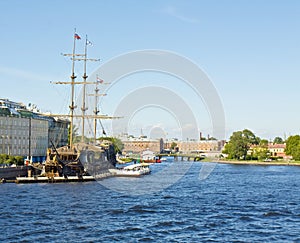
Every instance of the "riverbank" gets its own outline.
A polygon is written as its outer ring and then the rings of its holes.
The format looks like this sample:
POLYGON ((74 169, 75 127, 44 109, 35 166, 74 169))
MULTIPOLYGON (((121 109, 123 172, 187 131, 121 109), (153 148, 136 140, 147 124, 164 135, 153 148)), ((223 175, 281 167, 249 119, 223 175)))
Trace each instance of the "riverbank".
POLYGON ((298 161, 272 161, 268 162, 260 161, 252 161, 254 160, 246 161, 228 160, 215 160, 210 162, 214 162, 224 164, 228 164, 245 165, 255 165, 272 166, 300 166, 300 162, 298 161))

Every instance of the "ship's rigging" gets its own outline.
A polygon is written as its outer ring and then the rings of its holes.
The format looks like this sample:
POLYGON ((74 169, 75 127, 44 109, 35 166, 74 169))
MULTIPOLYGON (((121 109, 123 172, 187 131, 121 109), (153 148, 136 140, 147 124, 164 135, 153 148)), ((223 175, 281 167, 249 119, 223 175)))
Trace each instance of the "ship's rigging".
MULTIPOLYGON (((64 56, 70 56, 72 61, 72 66, 71 81, 67 82, 53 82, 56 84, 71 84, 71 101, 69 107, 70 111, 70 115, 50 115, 53 116, 66 117, 70 118, 69 145, 57 148, 52 144, 52 148, 47 150, 47 157, 45 163, 45 176, 53 178, 56 176, 62 176, 66 177, 75 175, 81 178, 85 175, 90 174, 96 178, 98 174, 100 174, 115 166, 116 162, 116 157, 114 145, 110 143, 103 143, 98 146, 89 143, 85 143, 84 139, 85 127, 85 119, 105 119, 119 118, 105 115, 99 115, 99 110, 97 107, 97 100, 95 102, 95 109, 93 115, 86 115, 87 108, 86 103, 86 84, 96 84, 95 96, 96 100, 99 94, 99 89, 97 88, 98 82, 87 82, 86 65, 87 61, 96 61, 99 59, 91 59, 87 58, 87 50, 88 40, 86 35, 84 54, 76 54, 76 42, 82 38, 74 30, 73 50, 72 54, 64 54, 64 56), (73 143, 73 138, 74 118, 79 117, 82 122, 81 126, 82 130, 81 143, 73 143), (75 85, 82 85, 83 88, 82 97, 81 115, 74 114, 74 112, 77 107, 75 104, 75 85), (75 68, 75 61, 84 61, 84 72, 82 81, 76 81, 75 68)), ((96 141, 96 136, 93 140, 96 141)))
POLYGON ((71 84, 71 101, 69 106, 70 114, 66 115, 59 115, 51 114, 51 116, 66 117, 70 118, 70 143, 69 145, 72 149, 74 139, 73 137, 74 135, 72 131, 74 130, 74 118, 81 118, 81 142, 84 142, 85 130, 85 119, 94 119, 94 131, 93 129, 94 137, 94 142, 96 142, 97 130, 97 121, 98 119, 102 129, 102 133, 106 134, 105 130, 101 121, 101 119, 115 119, 121 117, 116 117, 105 115, 101 115, 98 106, 98 97, 107 95, 99 93, 100 90, 98 86, 100 84, 108 84, 110 83, 105 83, 97 76, 97 81, 88 82, 87 79, 88 78, 87 71, 87 61, 101 61, 98 59, 88 58, 88 47, 91 43, 86 35, 84 47, 84 53, 80 54, 76 53, 76 42, 82 38, 77 34, 75 28, 74 32, 73 45, 73 50, 71 54, 63 54, 63 56, 71 57, 72 63, 72 67, 71 80, 66 82, 65 81, 53 82, 55 84, 71 84), (94 110, 92 115, 87 115, 86 112, 89 109, 86 105, 86 85, 91 84, 95 85, 95 94, 87 94, 90 96, 95 96, 94 110), (82 85, 82 99, 81 114, 75 114, 75 110, 77 107, 75 104, 75 85, 82 85), (75 61, 83 61, 84 72, 82 77, 82 81, 76 81, 77 76, 75 74, 75 61))

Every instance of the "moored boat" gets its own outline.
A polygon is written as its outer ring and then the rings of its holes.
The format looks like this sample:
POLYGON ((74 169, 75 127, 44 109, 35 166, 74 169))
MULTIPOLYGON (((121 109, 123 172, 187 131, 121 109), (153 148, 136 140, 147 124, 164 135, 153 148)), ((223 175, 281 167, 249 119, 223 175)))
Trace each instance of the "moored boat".
POLYGON ((148 149, 144 151, 143 151, 141 155, 141 162, 148 163, 161 163, 161 160, 158 158, 156 156, 154 152, 148 149))
MULTIPOLYGON (((84 143, 84 123, 85 119, 112 119, 115 117, 110 117, 106 115, 98 115, 99 112, 96 106, 95 108, 94 115, 86 115, 85 112, 87 108, 85 105, 85 99, 86 95, 85 88, 85 84, 93 84, 98 85, 98 82, 87 82, 86 63, 89 59, 94 61, 99 59, 91 59, 87 58, 87 47, 89 42, 86 36, 84 54, 77 54, 75 51, 76 41, 81 39, 75 30, 73 41, 74 41, 72 54, 64 54, 64 56, 70 56, 72 61, 71 81, 67 82, 53 82, 56 84, 67 84, 71 85, 71 90, 70 115, 59 115, 49 114, 50 116, 57 117, 66 117, 70 118, 69 137, 69 141, 68 145, 57 148, 52 142, 52 147, 48 149, 45 163, 44 164, 44 170, 41 174, 40 179, 36 180, 26 180, 19 177, 18 180, 32 182, 41 181, 50 179, 50 181, 70 181, 71 177, 75 181, 82 181, 83 177, 90 181, 90 176, 97 178, 101 178, 105 175, 109 175, 109 169, 115 167, 116 161, 116 155, 113 144, 108 142, 109 143, 96 144, 96 125, 95 128, 95 134, 94 143, 84 143), (75 115, 74 113, 76 108, 75 101, 75 85, 83 85, 83 92, 82 96, 83 100, 81 109, 82 113, 81 115, 75 115), (81 127, 82 131, 82 138, 80 143, 73 143, 74 118, 78 117, 82 119, 81 127), (75 72, 75 60, 80 61, 84 61, 84 68, 83 81, 77 82, 75 72)), ((96 87, 96 97, 98 90, 96 87)), ((32 178, 34 176, 27 176, 32 178)))
POLYGON ((121 156, 117 156, 116 159, 118 164, 124 164, 132 162, 133 159, 128 157, 121 156))
POLYGON ((126 166, 122 168, 109 169, 109 170, 114 176, 127 177, 133 177, 150 174, 151 172, 151 168, 150 170, 149 164, 143 163, 137 163, 139 164, 134 164, 126 166))
POLYGON ((114 168, 116 163, 116 158, 114 148, 112 144, 104 144, 96 145, 84 143, 75 143, 72 147, 66 146, 58 148, 53 148, 48 150, 47 156, 45 164, 45 170, 43 175, 47 177, 62 176, 66 177, 73 176, 77 176, 81 177, 91 175, 96 177, 97 175, 108 171, 108 169, 114 168))

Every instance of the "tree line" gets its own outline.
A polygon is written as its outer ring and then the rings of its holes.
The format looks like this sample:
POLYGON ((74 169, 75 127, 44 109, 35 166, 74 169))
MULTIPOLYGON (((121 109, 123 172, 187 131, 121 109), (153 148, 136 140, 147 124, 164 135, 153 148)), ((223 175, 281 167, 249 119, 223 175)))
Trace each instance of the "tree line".
MULTIPOLYGON (((227 159, 248 160, 263 160, 272 157, 268 149, 268 145, 269 141, 265 139, 262 139, 254 134, 251 130, 245 129, 241 131, 234 131, 229 140, 226 144, 222 152, 228 156, 227 159)), ((286 155, 291 155, 294 160, 300 160, 300 135, 295 135, 289 137, 285 140, 280 137, 276 137, 272 142, 275 144, 286 144, 286 148, 285 151, 286 155)))
POLYGON ((6 164, 13 165, 11 164, 20 165, 24 165, 24 157, 22 156, 15 156, 4 154, 0 154, 0 164, 6 164))

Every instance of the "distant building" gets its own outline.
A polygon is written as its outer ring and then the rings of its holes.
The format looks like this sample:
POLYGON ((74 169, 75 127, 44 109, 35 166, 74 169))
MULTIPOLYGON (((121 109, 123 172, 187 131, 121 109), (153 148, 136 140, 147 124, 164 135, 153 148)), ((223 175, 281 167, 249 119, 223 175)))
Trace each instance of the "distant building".
POLYGON ((290 159, 291 157, 292 156, 287 156, 285 152, 286 144, 277 144, 269 143, 268 145, 268 149, 271 155, 271 156, 276 157, 280 157, 286 159, 290 159))
POLYGON ((264 147, 257 145, 251 145, 249 150, 247 152, 248 155, 251 155, 252 153, 256 153, 264 151, 266 151, 268 152, 268 156, 275 158, 273 159, 278 159, 280 158, 285 160, 292 159, 292 156, 286 155, 285 151, 286 145, 287 144, 281 144, 267 143, 269 144, 265 147, 264 147))
POLYGON ((178 141, 177 144, 179 151, 185 153, 197 153, 217 152, 221 152, 224 146, 225 142, 226 141, 208 140, 203 140, 199 141, 178 141))
POLYGON ((51 140, 55 146, 59 146, 66 145, 68 141, 68 131, 69 121, 46 116, 40 113, 27 109, 24 104, 15 102, 5 99, 0 99, 0 153, 5 154, 24 157, 31 156, 33 161, 44 161, 47 149, 47 148, 51 147, 51 140))
POLYGON ((124 144, 123 153, 140 153, 143 151, 148 150, 152 151, 156 153, 160 153, 163 149, 163 140, 161 139, 153 140, 155 139, 148 139, 148 138, 144 136, 145 137, 137 138, 131 137, 121 138, 122 143, 124 144))

